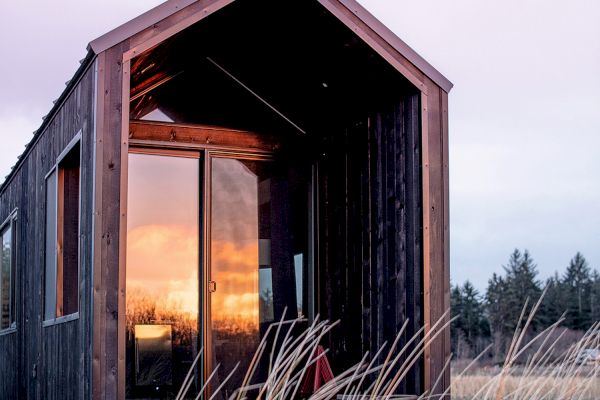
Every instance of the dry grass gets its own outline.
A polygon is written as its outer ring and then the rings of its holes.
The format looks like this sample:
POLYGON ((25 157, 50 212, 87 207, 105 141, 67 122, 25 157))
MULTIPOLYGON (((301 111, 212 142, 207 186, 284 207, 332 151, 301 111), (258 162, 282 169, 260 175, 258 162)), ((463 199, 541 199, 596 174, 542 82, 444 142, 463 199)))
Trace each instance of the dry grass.
MULTIPOLYGON (((542 376, 530 376, 525 379, 520 376, 508 376, 506 379, 506 389, 508 393, 514 393, 514 395, 506 398, 518 399, 543 398, 550 400, 559 399, 566 399, 595 400, 600 399, 600 379, 597 377, 591 380, 584 376, 579 377, 553 378, 549 379, 542 376), (522 393, 526 386, 537 389, 537 396, 527 397, 522 393), (560 392, 573 392, 574 396, 570 397, 560 397, 560 392), (561 390, 561 388, 567 388, 571 386, 573 390, 561 390), (582 394, 580 388, 587 388, 582 394)), ((493 381, 495 377, 483 374, 470 374, 459 377, 453 375, 452 386, 452 396, 453 400, 464 400, 494 398, 491 394, 486 396, 480 393, 482 387, 494 387, 493 381)))
MULTIPOLYGON (((476 359, 460 373, 453 374, 452 391, 454 400, 583 400, 600 399, 600 364, 583 365, 577 358, 582 349, 600 348, 600 324, 595 324, 585 335, 561 355, 554 354, 562 334, 556 334, 560 321, 534 336, 531 340, 525 341, 531 321, 541 302, 541 298, 530 310, 525 306, 503 366, 483 373, 470 371, 470 366, 478 364, 476 359)), ((337 324, 326 321, 315 321, 297 337, 292 337, 293 327, 304 320, 298 319, 287 321, 282 320, 270 327, 272 343, 279 343, 267 349, 267 340, 262 340, 246 374, 243 385, 230 396, 228 400, 243 400, 251 390, 259 399, 272 400, 297 399, 304 372, 318 359, 315 350, 321 340, 337 324), (250 385, 260 359, 268 359, 268 375, 263 383, 250 385)), ((385 345, 374 355, 365 354, 362 360, 348 370, 341 373, 310 396, 307 400, 323 400, 334 399, 339 395, 344 395, 345 400, 390 399, 411 368, 421 357, 426 346, 450 324, 445 316, 427 331, 433 334, 424 334, 422 329, 403 348, 398 348, 398 342, 407 325, 403 326, 394 342, 386 349, 385 345)), ((433 384, 432 392, 422 394, 418 400, 445 398, 446 393, 439 393, 439 380, 433 384)), ((177 399, 189 398, 187 393, 193 380, 192 367, 177 399)), ((204 386, 209 385, 219 367, 217 366, 204 386)), ((203 398, 204 388, 196 395, 195 400, 203 398)), ((215 400, 215 393, 207 400, 215 400)), ((449 368, 449 359, 444 368, 449 368)))
MULTIPOLYGON (((305 320, 299 318, 286 322, 283 318, 280 322, 273 324, 264 336, 245 375, 243 383, 229 398, 229 400, 243 400, 251 390, 253 398, 275 400, 298 399, 302 379, 308 368, 326 353, 317 356, 316 349, 325 335, 335 327, 337 323, 316 320, 304 331, 296 337, 292 336, 294 326, 305 320), (261 359, 268 360, 268 373, 265 381, 258 384, 250 384, 261 359), (267 349, 267 338, 271 338, 273 345, 267 349)), ((307 400, 324 400, 333 399, 342 394, 346 400, 364 400, 368 398, 387 399, 391 398, 412 367, 419 361, 426 347, 449 326, 449 321, 443 322, 447 319, 445 315, 439 322, 432 326, 431 333, 423 333, 423 329, 402 347, 397 346, 408 324, 404 324, 393 343, 389 347, 385 345, 371 358, 368 353, 355 365, 349 369, 340 373, 310 396, 307 400)), ((199 353, 177 397, 178 400, 190 398, 188 392, 193 380, 193 370, 201 355, 199 353)), ((218 364, 194 399, 198 400, 203 398, 206 387, 211 384, 218 369, 218 364)), ((225 379, 208 400, 213 400, 228 379, 225 379)), ((230 372, 229 379, 235 371, 237 367, 230 372)))
POLYGON ((470 372, 468 367, 461 373, 453 376, 452 389, 455 399, 508 400, 588 400, 600 398, 600 364, 584 365, 579 356, 583 349, 600 348, 600 324, 594 324, 586 334, 561 354, 556 355, 557 345, 563 335, 555 333, 562 320, 558 321, 547 329, 539 333, 529 342, 524 341, 531 322, 541 303, 541 297, 527 314, 527 303, 524 308, 518 326, 525 322, 515 333, 503 366, 497 370, 484 375, 470 372), (531 355, 526 356, 527 350, 535 346, 537 350, 531 355))

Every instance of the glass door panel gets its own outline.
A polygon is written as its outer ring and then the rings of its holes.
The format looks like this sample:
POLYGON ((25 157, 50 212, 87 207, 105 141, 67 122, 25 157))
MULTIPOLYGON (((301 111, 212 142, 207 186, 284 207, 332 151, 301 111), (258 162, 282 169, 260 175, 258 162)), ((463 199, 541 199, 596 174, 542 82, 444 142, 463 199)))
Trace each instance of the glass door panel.
POLYGON ((198 156, 186 157, 158 154, 130 153, 129 161, 126 292, 126 399, 159 399, 174 398, 198 351, 199 290, 199 190, 200 174, 198 156))
MULTIPOLYGON (((271 161, 213 157, 210 161, 210 217, 209 272, 212 289, 209 296, 210 312, 209 331, 211 355, 211 368, 219 367, 212 389, 218 387, 239 361, 240 367, 224 387, 218 397, 226 399, 239 387, 263 334, 271 323, 279 319, 286 308, 288 320, 303 313, 306 263, 307 225, 307 192, 306 184, 293 179, 286 167, 271 161)), ((263 381, 264 368, 259 368, 254 381, 263 381)))

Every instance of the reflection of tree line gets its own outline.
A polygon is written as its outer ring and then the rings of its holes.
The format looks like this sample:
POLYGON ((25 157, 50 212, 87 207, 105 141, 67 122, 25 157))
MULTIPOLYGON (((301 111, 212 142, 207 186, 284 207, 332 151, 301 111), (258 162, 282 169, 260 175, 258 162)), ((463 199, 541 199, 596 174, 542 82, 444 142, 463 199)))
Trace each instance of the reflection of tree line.
POLYGON ((274 321, 273 292, 268 288, 260 293, 259 300, 259 309, 260 321, 263 322, 274 321))
MULTIPOLYGON (((127 398, 155 398, 157 393, 153 392, 153 388, 133 387, 135 370, 133 362, 135 358, 134 333, 135 325, 171 325, 172 333, 172 355, 170 367, 159 362, 151 366, 147 373, 151 376, 163 370, 172 370, 172 386, 165 388, 168 398, 174 397, 176 390, 183 380, 196 354, 198 345, 198 321, 196 316, 186 312, 180 312, 181 308, 174 304, 168 304, 157 295, 153 296, 142 289, 129 289, 126 298, 127 366, 127 398)), ((142 382, 149 381, 147 377, 142 376, 138 377, 142 382)))
POLYGON ((238 362, 240 362, 239 368, 235 371, 222 391, 225 396, 220 399, 227 399, 231 393, 229 393, 230 388, 238 387, 241 383, 250 361, 259 344, 260 338, 258 326, 256 322, 242 317, 232 317, 234 318, 214 319, 212 323, 213 341, 214 350, 216 358, 216 363, 220 365, 217 374, 217 381, 222 382, 230 372, 232 372, 238 362))
POLYGON ((172 326, 172 336, 173 346, 191 346, 197 337, 198 329, 198 324, 197 317, 184 312, 179 311, 180 307, 163 304, 157 300, 157 296, 152 296, 139 289, 137 290, 128 290, 126 304, 126 322, 128 337, 133 338, 134 325, 149 324, 166 324, 172 326))
MULTIPOLYGON (((259 300, 259 309, 260 321, 261 323, 272 322, 275 320, 274 310, 273 293, 271 289, 267 288, 260 293, 259 300)), ((302 304, 298 302, 297 307, 298 317, 302 316, 303 314, 302 304)))

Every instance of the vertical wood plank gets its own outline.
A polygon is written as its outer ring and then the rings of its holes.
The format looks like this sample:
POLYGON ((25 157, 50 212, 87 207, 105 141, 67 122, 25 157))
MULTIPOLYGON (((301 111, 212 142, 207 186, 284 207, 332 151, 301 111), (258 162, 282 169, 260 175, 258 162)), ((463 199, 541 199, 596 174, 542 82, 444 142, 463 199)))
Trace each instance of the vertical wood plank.
POLYGON ((101 246, 103 234, 102 226, 103 214, 102 210, 103 198, 103 190, 104 138, 106 91, 106 53, 102 53, 97 57, 96 78, 96 104, 94 150, 94 204, 93 215, 94 221, 93 242, 94 250, 92 274, 93 284, 93 329, 92 352, 92 398, 97 399, 103 398, 103 389, 105 382, 102 372, 104 364, 103 356, 105 352, 103 334, 105 327, 104 313, 106 301, 103 279, 104 275, 101 268, 102 262, 102 251, 101 246))
MULTIPOLYGON (((424 283, 426 301, 425 310, 429 327, 438 322, 445 323, 447 318, 441 319, 449 308, 449 273, 448 244, 448 206, 447 193, 448 189, 447 160, 447 132, 444 128, 444 107, 443 90, 429 81, 429 89, 425 104, 424 115, 427 121, 426 128, 424 123, 423 133, 428 135, 427 139, 423 138, 423 143, 427 142, 427 149, 423 148, 427 161, 423 163, 427 171, 428 182, 423 181, 424 205, 424 221, 428 220, 428 227, 425 231, 424 244, 430 248, 424 250, 424 256, 429 258, 427 263, 430 273, 424 273, 424 277, 430 281, 424 283)), ((430 345, 428 351, 429 358, 426 362, 425 385, 434 394, 441 394, 449 384, 449 372, 443 369, 449 353, 449 333, 447 329, 439 335, 430 345), (432 384, 441 377, 439 386, 432 389, 432 384)), ((431 332, 432 335, 437 333, 439 329, 431 332)))
POLYGON ((118 340, 118 367, 118 375, 117 379, 118 395, 118 399, 124 399, 126 386, 126 362, 125 358, 126 348, 126 334, 125 330, 126 322, 126 253, 127 227, 128 163, 129 132, 130 80, 131 61, 127 60, 122 63, 121 90, 121 117, 120 144, 120 190, 119 213, 120 217, 119 224, 119 237, 118 284, 118 340))
MULTIPOLYGON (((431 260, 430 215, 430 166, 429 137, 428 96, 421 92, 421 137, 422 159, 421 163, 422 167, 422 194, 423 242, 422 246, 423 262, 422 274, 423 284, 423 322, 426 334, 428 333, 432 323, 431 306, 432 308, 431 293, 431 260)), ((429 390, 432 384, 431 373, 431 356, 432 348, 428 345, 424 351, 424 367, 423 374, 424 390, 429 390)))
MULTIPOLYGON (((443 250, 444 254, 443 261, 443 266, 444 270, 443 277, 443 311, 449 310, 450 306, 451 297, 450 278, 450 216, 449 193, 449 145, 448 102, 448 93, 441 91, 441 111, 442 133, 442 169, 443 177, 442 181, 443 189, 443 250)), ((443 341, 444 349, 443 355, 445 361, 451 357, 451 343, 450 330, 449 328, 444 331, 443 341)), ((442 390, 451 387, 451 372, 449 369, 444 372, 443 386, 442 390)), ((446 321, 449 321, 451 315, 447 315, 446 321)), ((451 398, 451 394, 449 390, 447 398, 451 398)))

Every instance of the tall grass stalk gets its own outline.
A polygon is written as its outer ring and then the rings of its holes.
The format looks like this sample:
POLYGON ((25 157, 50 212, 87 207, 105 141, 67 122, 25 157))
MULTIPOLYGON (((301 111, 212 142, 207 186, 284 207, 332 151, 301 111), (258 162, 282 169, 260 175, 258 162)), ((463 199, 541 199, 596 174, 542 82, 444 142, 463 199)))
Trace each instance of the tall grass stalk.
MULTIPOLYGON (((453 385, 441 393, 442 374, 435 381, 430 391, 413 397, 422 400, 447 398, 451 388, 455 400, 563 400, 588 400, 600 398, 600 364, 585 365, 580 359, 581 350, 600 347, 600 323, 595 323, 583 337, 562 354, 557 355, 557 344, 563 334, 557 331, 562 319, 535 335, 529 340, 532 320, 541 304, 541 298, 529 310, 527 302, 524 306, 503 365, 498 371, 487 375, 471 373, 471 369, 492 346, 487 348, 460 373, 453 375, 453 385), (538 346, 533 355, 527 355, 533 346, 538 346)), ((328 353, 316 351, 324 336, 337 326, 337 322, 322 321, 317 318, 303 331, 294 336, 295 327, 307 321, 301 318, 286 320, 282 317, 280 321, 271 325, 259 345, 244 376, 241 386, 227 400, 243 400, 249 397, 267 400, 289 400, 298 398, 303 379, 309 368, 328 353), (261 382, 255 384, 258 367, 266 359, 268 376, 261 382)), ((390 347, 386 342, 371 358, 367 352, 359 362, 348 369, 339 373, 315 392, 304 397, 310 400, 330 400, 342 395, 343 400, 392 399, 409 372, 421 359, 426 348, 449 327, 451 321, 446 314, 428 330, 424 326, 412 337, 405 340, 404 346, 397 346, 405 335, 408 321, 404 323, 390 347)), ((188 393, 194 380, 194 371, 201 356, 201 351, 196 358, 177 396, 177 400, 189 398, 188 393)), ((217 365, 196 396, 196 400, 202 399, 218 369, 217 365)), ((233 375, 233 370, 213 392, 209 400, 213 400, 233 375)), ((450 366, 450 358, 445 363, 442 375, 450 366)))
POLYGON ((564 400, 591 400, 600 398, 600 364, 583 362, 581 358, 582 349, 600 349, 600 324, 595 323, 580 340, 574 343, 561 354, 557 354, 557 345, 565 332, 557 333, 557 329, 564 320, 564 316, 558 321, 540 332, 527 342, 524 341, 530 328, 533 317, 541 305, 543 295, 529 311, 525 305, 504 363, 499 372, 488 374, 470 374, 468 370, 476 363, 472 361, 465 371, 453 376, 452 384, 453 398, 460 400, 564 400), (527 350, 531 349, 534 345, 538 346, 535 352, 524 359, 527 350))

